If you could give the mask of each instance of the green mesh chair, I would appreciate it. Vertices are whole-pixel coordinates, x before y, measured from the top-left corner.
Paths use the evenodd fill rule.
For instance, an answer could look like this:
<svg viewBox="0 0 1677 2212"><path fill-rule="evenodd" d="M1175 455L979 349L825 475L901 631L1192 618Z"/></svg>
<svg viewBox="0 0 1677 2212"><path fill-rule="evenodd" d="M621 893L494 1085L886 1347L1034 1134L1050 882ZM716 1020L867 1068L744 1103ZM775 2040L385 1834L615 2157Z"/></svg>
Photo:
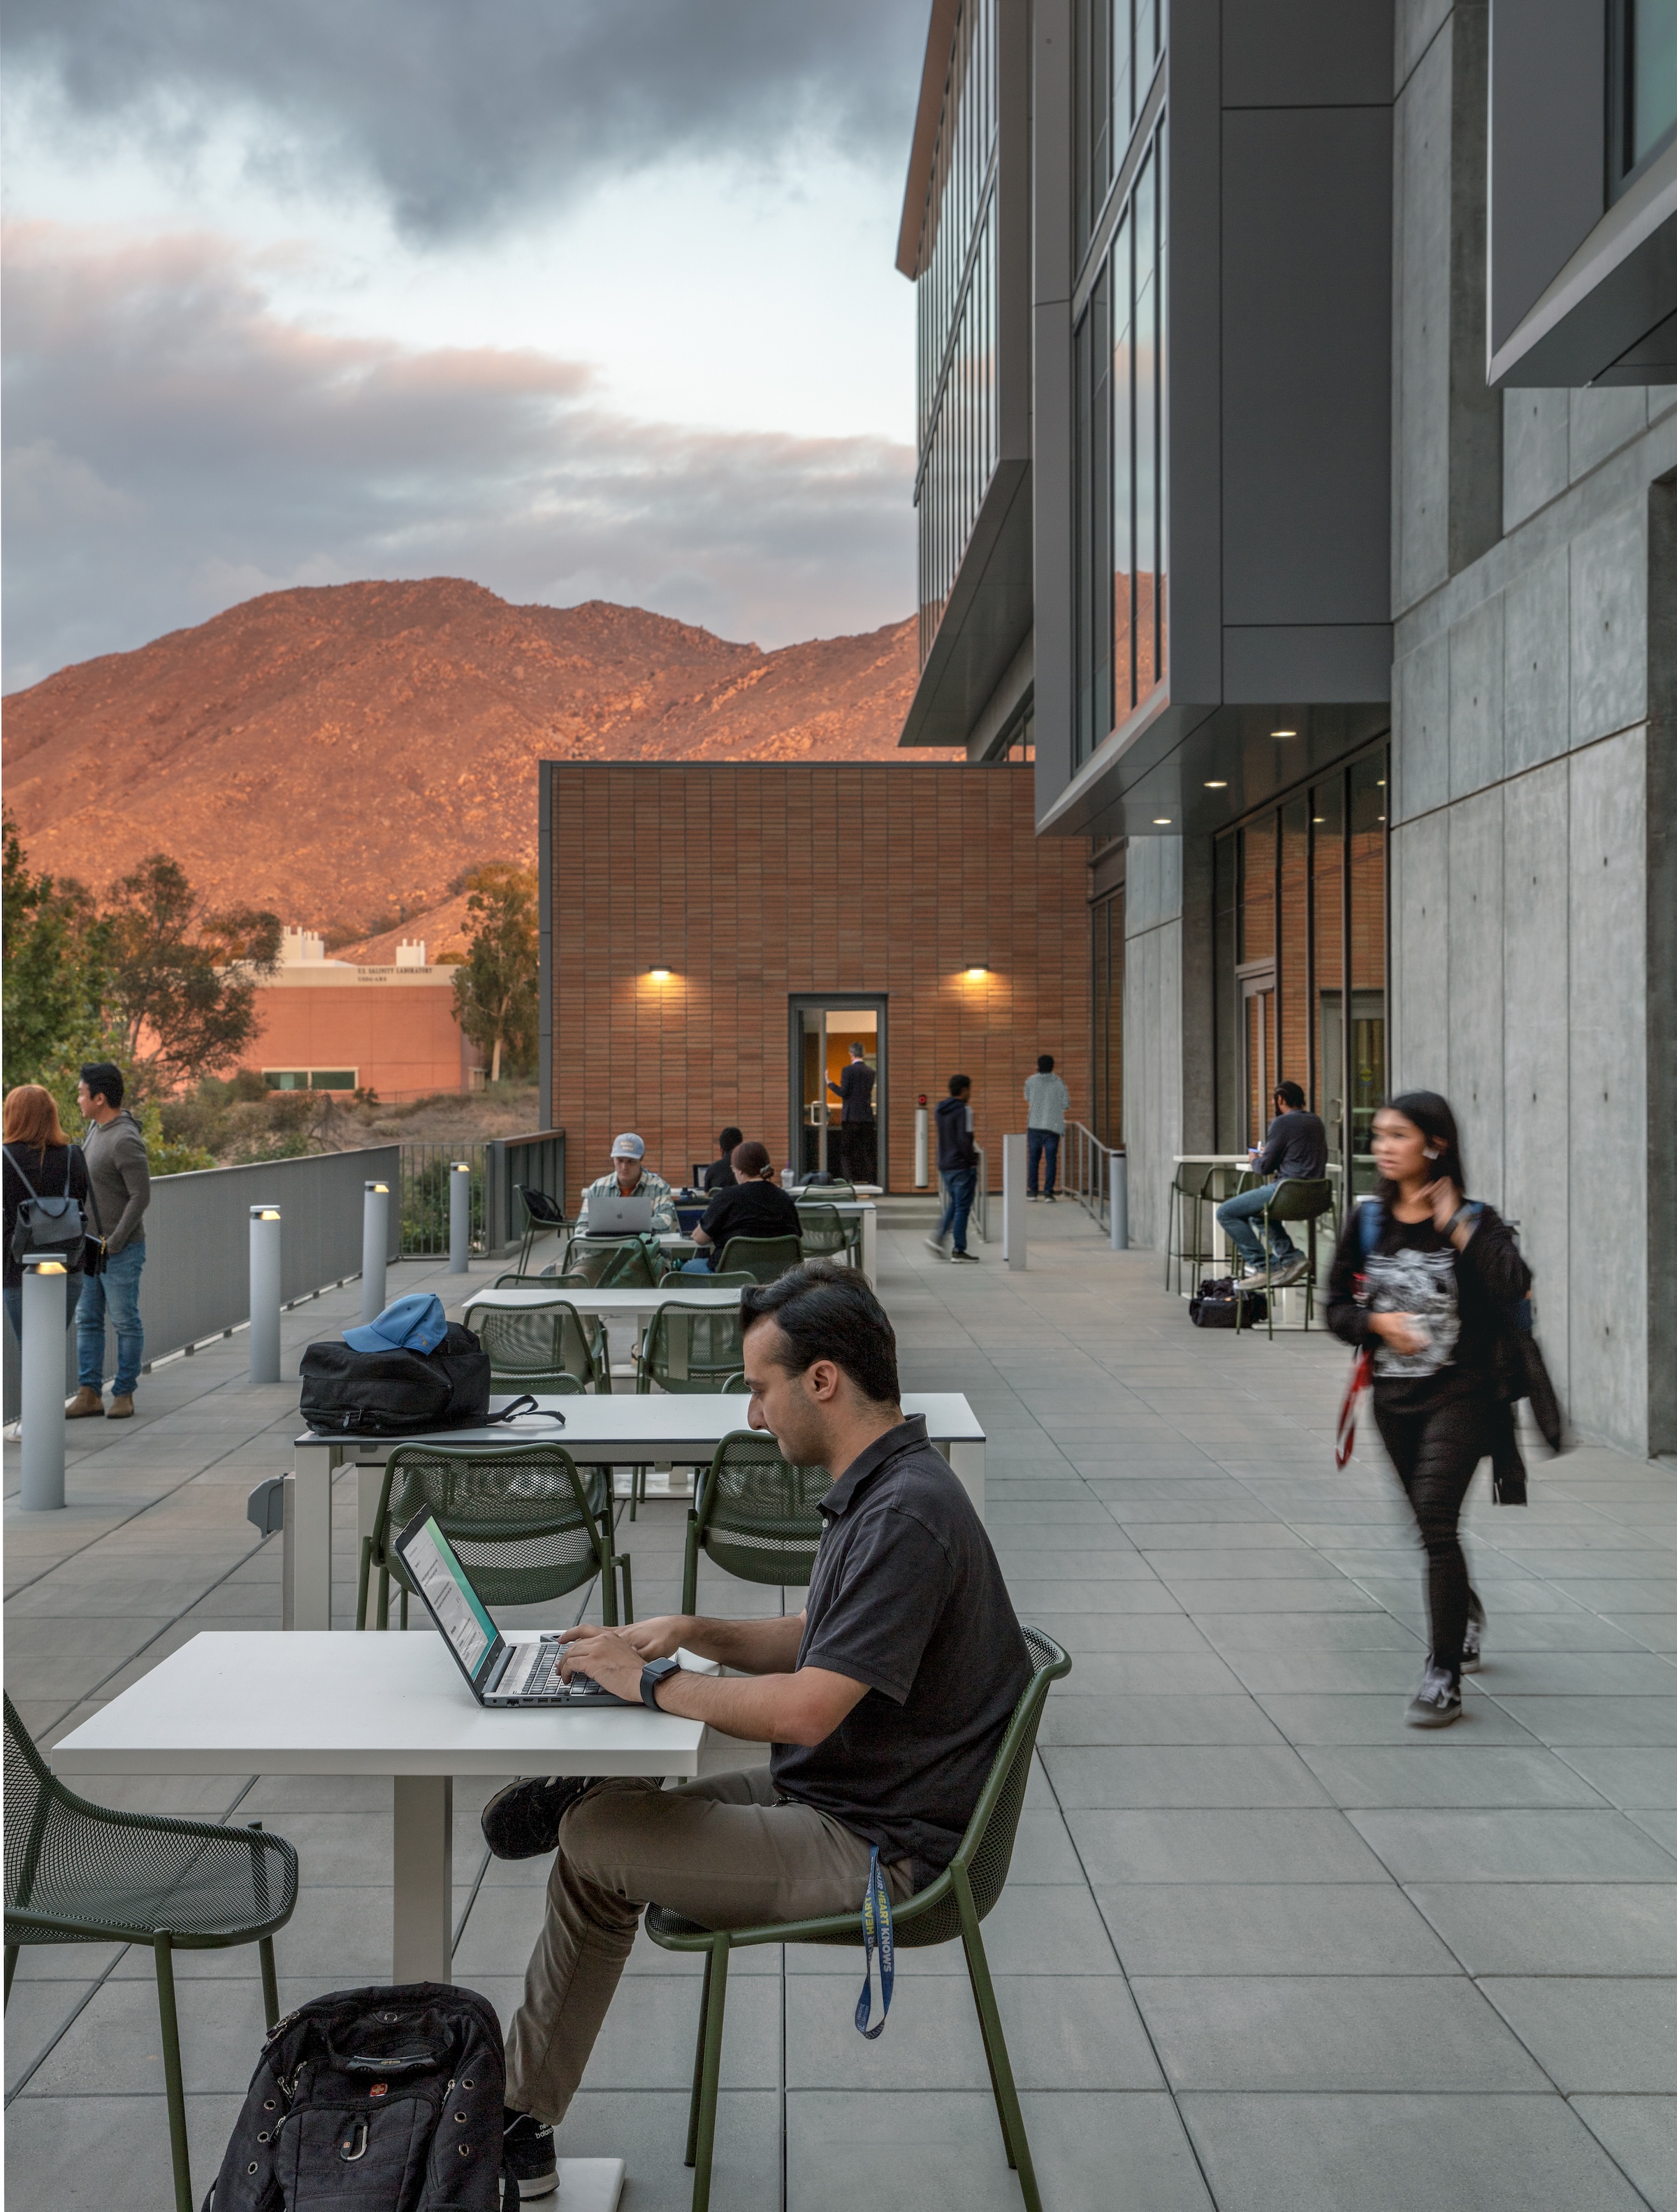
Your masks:
<svg viewBox="0 0 1677 2212"><path fill-rule="evenodd" d="M607 1271L621 1256L624 1240L617 1237L595 1238L574 1232L568 1240L562 1264L562 1269L570 1275L578 1276L590 1287L599 1287Z"/></svg>
<svg viewBox="0 0 1677 2212"><path fill-rule="evenodd" d="M1311 1328L1318 1273L1317 1223L1324 1213L1334 1218L1337 1240L1337 1204L1334 1183L1327 1177L1318 1179L1287 1178L1279 1182L1261 1214L1265 1261L1262 1279L1266 1298L1266 1323L1267 1337L1273 1340L1276 1296L1272 1282L1270 1224L1300 1221L1308 1223L1307 1247L1308 1267L1301 1284L1305 1294L1303 1330ZM1236 1297L1235 1306L1236 1332L1241 1328L1244 1300ZM1248 1274L1243 1281L1255 1288L1258 1277Z"/></svg>
<svg viewBox="0 0 1677 2212"><path fill-rule="evenodd" d="M731 1238L720 1255L720 1271L748 1273L755 1283L769 1283L801 1263L804 1255L799 1237L762 1238L738 1237Z"/></svg>
<svg viewBox="0 0 1677 2212"><path fill-rule="evenodd" d="M534 1605L568 1594L599 1577L602 1619L610 1626L618 1623L616 1576L622 1576L623 1620L633 1620L630 1562L613 1552L613 1510L608 1469L591 1467L585 1475L562 1446L546 1442L492 1449L398 1445L387 1462L374 1528L362 1547L356 1627L366 1628L371 1575L378 1571L375 1627L388 1628L390 1583L399 1588L401 1627L408 1627L410 1589L393 1540L422 1507L432 1510L485 1607Z"/></svg>
<svg viewBox="0 0 1677 2212"><path fill-rule="evenodd" d="M800 1205L800 1247L803 1259L835 1258L855 1254L860 1243L860 1218L842 1216L834 1205L808 1203Z"/></svg>
<svg viewBox="0 0 1677 2212"><path fill-rule="evenodd" d="M721 1384L721 1395L749 1394L744 1375L742 1370L726 1378Z"/></svg>
<svg viewBox="0 0 1677 2212"><path fill-rule="evenodd" d="M605 1330L597 1317L586 1322L571 1303L556 1297L538 1306L527 1306L511 1310L480 1306L474 1310L475 1330L491 1362L491 1388L496 1392L544 1394L563 1390L563 1376L606 1395L611 1391L611 1374Z"/></svg>
<svg viewBox="0 0 1677 2212"><path fill-rule="evenodd" d="M535 1288L545 1291L562 1291L566 1289L594 1287L589 1278L581 1273L562 1273L556 1271L535 1274L514 1271L497 1277L492 1287Z"/></svg>
<svg viewBox="0 0 1677 2212"><path fill-rule="evenodd" d="M556 1236L565 1228L565 1216L559 1202L545 1192L528 1187L513 1186L525 1213L525 1230L517 1265L520 1272L526 1268L534 1244L545 1236Z"/></svg>
<svg viewBox="0 0 1677 2212"><path fill-rule="evenodd" d="M741 1370L743 1361L740 1319L737 1310L720 1310L671 1300L653 1315L637 1351L636 1392L645 1395L654 1387L672 1393L714 1393L726 1378Z"/></svg>
<svg viewBox="0 0 1677 2212"><path fill-rule="evenodd" d="M696 1486L695 1504L689 1512L684 1569L682 1611L690 1614L696 1609L698 1562L701 1549L717 1565L738 1578L768 1585L807 1587L823 1525L817 1507L832 1485L828 1468L791 1465L781 1457L773 1437L765 1432L742 1429L724 1437Z"/></svg>
<svg viewBox="0 0 1677 2212"><path fill-rule="evenodd" d="M755 1283L758 1278L743 1270L726 1273L720 1270L703 1274L687 1275L683 1268L677 1267L666 1269L660 1280L659 1287L665 1289L690 1285L696 1287L745 1287Z"/></svg>
<svg viewBox="0 0 1677 2212"><path fill-rule="evenodd" d="M70 1791L49 1770L7 1695L4 1700L5 1999L9 1999L19 1948L23 1945L103 1942L131 1943L151 1949L155 1970L176 2212L194 2212L173 1958L175 1950L218 1949L253 1942L258 1945L264 2014L270 2029L279 2017L272 1935L291 1917L298 1892L298 1860L292 1844L253 1824L242 1827L134 1814L93 1804Z"/></svg>
<svg viewBox="0 0 1677 2212"><path fill-rule="evenodd" d="M1017 2172L1026 2212L1042 2212L1041 2200L980 1928L1006 1886L1040 1720L1050 1684L1071 1671L1067 1653L1041 1631L1024 1629L1033 1670L1002 1741L964 1835L951 1862L927 1887L891 1911L895 1942L899 1951L962 1940L1008 2162ZM727 1972L733 1948L795 1942L862 1947L861 1911L804 1921L711 1931L653 1904L644 1917L647 1936L666 1951L704 1954L705 1968L685 2162L695 2169L692 2212L707 2212L709 2200Z"/></svg>
<svg viewBox="0 0 1677 2212"><path fill-rule="evenodd" d="M829 1203L854 1201L859 1195L853 1182L835 1177L827 1183L800 1185L796 1195L798 1203Z"/></svg>

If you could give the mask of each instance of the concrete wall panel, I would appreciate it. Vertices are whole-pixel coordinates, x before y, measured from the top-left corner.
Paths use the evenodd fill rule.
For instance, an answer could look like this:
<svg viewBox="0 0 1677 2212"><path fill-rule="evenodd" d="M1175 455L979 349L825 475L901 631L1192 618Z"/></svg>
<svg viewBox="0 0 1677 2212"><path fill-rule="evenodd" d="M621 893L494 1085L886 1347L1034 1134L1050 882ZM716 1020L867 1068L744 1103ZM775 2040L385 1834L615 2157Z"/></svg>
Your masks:
<svg viewBox="0 0 1677 2212"><path fill-rule="evenodd" d="M1451 0L1396 0L1394 16L1394 83L1401 90L1406 81L1450 15Z"/></svg>
<svg viewBox="0 0 1677 2212"><path fill-rule="evenodd" d="M1447 635L1429 639L1394 665L1394 819L1405 822L1445 803L1449 794L1449 647Z"/></svg>
<svg viewBox="0 0 1677 2212"><path fill-rule="evenodd" d="M1569 476L1575 482L1642 433L1648 422L1648 400L1644 388L1631 386L1577 390L1565 395L1569 404Z"/></svg>
<svg viewBox="0 0 1677 2212"><path fill-rule="evenodd" d="M1500 1209L1504 1194L1504 960L1503 801L1501 789L1492 789L1452 807L1449 812L1448 964L1449 1096L1462 1133L1475 1191Z"/></svg>
<svg viewBox="0 0 1677 2212"><path fill-rule="evenodd" d="M1647 1450L1648 1382L1643 1229L1647 1210L1646 1049L1646 732L1638 729L1573 756L1570 764L1570 1070L1571 1370L1574 1413L1580 1427L1635 1453Z"/></svg>
<svg viewBox="0 0 1677 2212"><path fill-rule="evenodd" d="M1642 721L1647 711L1647 524L1645 500L1613 512L1573 538L1571 544L1571 715L1572 744L1577 746Z"/></svg>
<svg viewBox="0 0 1677 2212"><path fill-rule="evenodd" d="M1426 47L1394 106L1394 143L1393 409L1394 412L1393 605L1400 614L1446 580L1449 574L1451 58L1449 40L1437 38Z"/></svg>
<svg viewBox="0 0 1677 2212"><path fill-rule="evenodd" d="M1392 964L1396 1035L1401 1039L1401 1059L1393 1054L1393 1088L1430 1088L1449 1092L1449 1037L1443 1015L1449 983L1449 817L1437 813L1398 830L1392 848L1399 857L1392 906Z"/></svg>
<svg viewBox="0 0 1677 2212"><path fill-rule="evenodd" d="M1449 640L1449 792L1453 799L1466 796L1498 781L1504 773L1504 609L1501 595L1495 595L1453 627Z"/></svg>
<svg viewBox="0 0 1677 2212"><path fill-rule="evenodd" d="M1510 532L1565 490L1569 480L1569 427L1568 393L1546 390L1507 391L1504 396L1504 528Z"/></svg>
<svg viewBox="0 0 1677 2212"><path fill-rule="evenodd" d="M1504 790L1504 1108L1503 1210L1519 1224L1522 1249L1535 1274L1540 1336L1558 1389L1569 1394L1569 1099L1568 1059L1569 767L1557 761L1510 781Z"/></svg>
<svg viewBox="0 0 1677 2212"><path fill-rule="evenodd" d="M1504 595L1504 768L1510 775L1558 756L1567 749L1570 649L1569 568L1566 548L1559 547L1510 580Z"/></svg>

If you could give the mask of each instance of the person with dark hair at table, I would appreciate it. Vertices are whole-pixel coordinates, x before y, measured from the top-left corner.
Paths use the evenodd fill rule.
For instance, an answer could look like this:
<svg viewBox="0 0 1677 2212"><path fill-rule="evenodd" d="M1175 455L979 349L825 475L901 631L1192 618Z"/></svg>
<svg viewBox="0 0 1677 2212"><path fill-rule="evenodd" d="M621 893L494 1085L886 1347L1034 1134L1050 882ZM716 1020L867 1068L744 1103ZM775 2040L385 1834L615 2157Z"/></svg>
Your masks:
<svg viewBox="0 0 1677 2212"><path fill-rule="evenodd" d="M1229 1235L1249 1273L1264 1273L1266 1256L1256 1224L1283 1182L1289 1180L1318 1181L1325 1175L1328 1148L1326 1127L1320 1117L1306 1109L1306 1093L1295 1081L1279 1084L1273 1098L1275 1112L1262 1146L1250 1148L1252 1168L1261 1179L1259 1186L1232 1196L1218 1207L1216 1218ZM1309 1268L1308 1258L1292 1243L1283 1223L1269 1223L1269 1283L1281 1288L1299 1280Z"/></svg>
<svg viewBox="0 0 1677 2212"><path fill-rule="evenodd" d="M691 1232L701 1249L697 1257L684 1263L681 1273L702 1274L715 1272L728 1241L732 1237L769 1238L801 1236L801 1222L795 1200L775 1181L771 1157L766 1146L754 1140L739 1143L732 1156L732 1185L715 1191L701 1223Z"/></svg>
<svg viewBox="0 0 1677 2212"><path fill-rule="evenodd" d="M619 1695L708 1725L719 1735L773 1746L769 1762L665 1790L653 1778L538 1779L509 1784L483 1811L491 1850L513 1858L556 1849L545 1915L507 2039L506 2157L526 2197L555 2186L554 2130L568 2108L633 1947L641 1911L651 1901L715 1929L859 1909L876 1848L890 1898L899 1904L943 1870L957 1849L1031 1669L1029 1651L981 1520L920 1417L902 1417L893 1327L862 1276L817 1261L740 1294L750 1426L770 1432L788 1462L830 1468L835 1480L818 1507L825 1524L803 1612L794 1617L735 1621L681 1616L567 1632L567 1663ZM682 1669L674 1658L683 1648L728 1670L714 1676Z"/></svg>
<svg viewBox="0 0 1677 2212"><path fill-rule="evenodd" d="M734 1186L737 1179L732 1163L732 1153L744 1140L743 1130L731 1125L721 1130L716 1140L720 1156L704 1169L701 1180L701 1188L709 1193Z"/></svg>

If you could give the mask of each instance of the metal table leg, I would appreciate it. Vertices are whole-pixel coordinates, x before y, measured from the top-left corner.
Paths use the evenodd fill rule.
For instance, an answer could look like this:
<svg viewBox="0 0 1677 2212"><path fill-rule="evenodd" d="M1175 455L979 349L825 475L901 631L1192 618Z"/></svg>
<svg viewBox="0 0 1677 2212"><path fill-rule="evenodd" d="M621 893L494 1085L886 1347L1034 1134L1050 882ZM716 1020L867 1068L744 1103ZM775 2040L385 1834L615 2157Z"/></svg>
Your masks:
<svg viewBox="0 0 1677 2212"><path fill-rule="evenodd" d="M453 1906L453 1778L428 1775L393 1778L393 1884L392 1975L393 1983L452 1982Z"/></svg>
<svg viewBox="0 0 1677 2212"><path fill-rule="evenodd" d="M332 1479L340 1460L341 1444L297 1445L284 1528L284 1626L299 1630L322 1631L331 1627L331 1515Z"/></svg>
<svg viewBox="0 0 1677 2212"><path fill-rule="evenodd" d="M878 1290L878 1210L868 1210L861 1212L860 1253L861 1269L869 1285Z"/></svg>
<svg viewBox="0 0 1677 2212"><path fill-rule="evenodd" d="M981 1521L984 1518L987 1443L981 1440L945 1442L941 1447L950 1462L952 1469L971 1498Z"/></svg>

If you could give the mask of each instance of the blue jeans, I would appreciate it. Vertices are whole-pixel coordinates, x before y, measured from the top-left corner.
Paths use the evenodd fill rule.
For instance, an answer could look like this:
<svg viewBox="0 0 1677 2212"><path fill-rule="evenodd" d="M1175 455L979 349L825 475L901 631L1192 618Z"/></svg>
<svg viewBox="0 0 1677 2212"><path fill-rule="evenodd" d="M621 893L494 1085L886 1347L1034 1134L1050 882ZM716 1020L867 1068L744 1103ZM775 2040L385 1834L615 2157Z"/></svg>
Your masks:
<svg viewBox="0 0 1677 2212"><path fill-rule="evenodd" d="M714 1272L708 1254L702 1254L681 1264L680 1273L699 1275L707 1275Z"/></svg>
<svg viewBox="0 0 1677 2212"><path fill-rule="evenodd" d="M939 1242L952 1231L954 1252L965 1252L969 1218L975 1191L977 1171L976 1168L945 1171L945 1177L946 1197L945 1208L936 1235Z"/></svg>
<svg viewBox="0 0 1677 2212"><path fill-rule="evenodd" d="M102 1390L106 1317L114 1327L117 1339L117 1372L112 1390L116 1396L131 1396L137 1382L143 1352L143 1337L138 1303L139 1282L146 1255L143 1237L135 1239L107 1260L103 1273L86 1279L77 1310L79 1383L95 1391Z"/></svg>
<svg viewBox="0 0 1677 2212"><path fill-rule="evenodd" d="M1034 1196L1037 1194L1039 1164L1045 1164L1046 1172L1042 1187L1044 1194L1051 1196L1054 1192L1060 1136L1059 1132L1028 1127L1026 1131L1028 1145L1028 1194Z"/></svg>
<svg viewBox="0 0 1677 2212"><path fill-rule="evenodd" d="M11 1322L14 1332L21 1347L22 1334L21 1285L5 1287L3 1291L4 1310ZM65 1324L67 1328L76 1317L78 1297L85 1279L79 1270L66 1275L64 1286L66 1304Z"/></svg>
<svg viewBox="0 0 1677 2212"><path fill-rule="evenodd" d="M1260 1234L1253 1223L1273 1197L1280 1185L1274 1182L1226 1200L1217 1209L1216 1219L1229 1235L1242 1259L1253 1268L1262 1268L1266 1256ZM1277 1267L1296 1255L1297 1250L1282 1223L1272 1223L1270 1260Z"/></svg>

